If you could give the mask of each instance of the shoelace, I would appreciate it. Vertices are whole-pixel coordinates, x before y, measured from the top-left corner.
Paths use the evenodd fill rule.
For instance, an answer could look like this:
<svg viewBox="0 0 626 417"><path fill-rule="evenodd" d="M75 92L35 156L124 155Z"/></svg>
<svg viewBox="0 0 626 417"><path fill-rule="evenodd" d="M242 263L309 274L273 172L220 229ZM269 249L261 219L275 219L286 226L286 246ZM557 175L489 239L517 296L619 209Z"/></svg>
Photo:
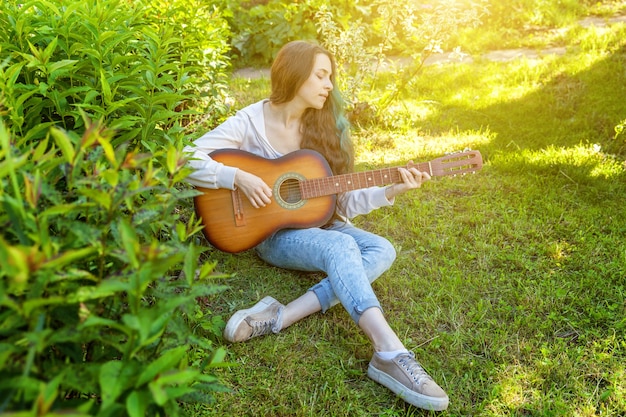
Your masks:
<svg viewBox="0 0 626 417"><path fill-rule="evenodd" d="M276 323L276 318L272 318L274 319L263 321L252 321L248 323L252 328L252 332L251 337L261 336L272 332L272 330Z"/></svg>
<svg viewBox="0 0 626 417"><path fill-rule="evenodd" d="M414 355L411 351L401 356L398 362L406 371L413 379L418 385L423 383L432 379L418 362L414 359Z"/></svg>

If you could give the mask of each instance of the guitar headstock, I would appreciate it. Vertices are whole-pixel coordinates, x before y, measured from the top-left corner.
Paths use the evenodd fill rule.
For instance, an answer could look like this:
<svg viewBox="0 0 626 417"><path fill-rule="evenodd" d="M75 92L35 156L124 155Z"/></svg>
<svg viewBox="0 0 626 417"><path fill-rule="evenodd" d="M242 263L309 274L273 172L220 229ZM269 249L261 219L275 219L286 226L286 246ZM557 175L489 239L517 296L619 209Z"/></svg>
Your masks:
<svg viewBox="0 0 626 417"><path fill-rule="evenodd" d="M433 160L429 163L432 175L437 176L460 175L460 174L473 173L476 171L481 169L483 164L481 152L474 150L465 150L440 157Z"/></svg>

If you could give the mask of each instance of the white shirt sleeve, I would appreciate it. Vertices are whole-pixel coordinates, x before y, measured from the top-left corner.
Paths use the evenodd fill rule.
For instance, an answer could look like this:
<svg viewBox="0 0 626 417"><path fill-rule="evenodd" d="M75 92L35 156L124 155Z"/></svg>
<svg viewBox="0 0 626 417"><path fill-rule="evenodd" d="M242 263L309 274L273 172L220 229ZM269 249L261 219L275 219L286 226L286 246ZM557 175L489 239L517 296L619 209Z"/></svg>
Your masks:
<svg viewBox="0 0 626 417"><path fill-rule="evenodd" d="M343 193L338 196L338 213L346 218L351 219L359 215L367 214L372 211L379 208L393 205L393 201L389 201L385 195L385 187L380 187L376 186L347 192Z"/></svg>
<svg viewBox="0 0 626 417"><path fill-rule="evenodd" d="M226 166L219 162L213 160L209 155L212 152L219 149L241 149L242 145L250 127L245 119L245 115L239 113L228 119L214 129L206 133L195 141L193 144L184 148L184 152L189 156L189 166L193 168L193 172L187 177L187 181L194 185L206 188L214 189L221 188L234 189L234 178L238 168Z"/></svg>
<svg viewBox="0 0 626 417"><path fill-rule="evenodd" d="M189 165L194 171L185 179L193 185L213 189L221 188L234 189L234 179L238 168L224 165L210 158L210 152L222 149L236 149L246 151L265 158L275 158L282 156L271 145L265 136L265 130L263 112L263 107L265 99L242 109L214 129L206 133L195 141L192 145L185 147L184 151L189 158Z"/></svg>

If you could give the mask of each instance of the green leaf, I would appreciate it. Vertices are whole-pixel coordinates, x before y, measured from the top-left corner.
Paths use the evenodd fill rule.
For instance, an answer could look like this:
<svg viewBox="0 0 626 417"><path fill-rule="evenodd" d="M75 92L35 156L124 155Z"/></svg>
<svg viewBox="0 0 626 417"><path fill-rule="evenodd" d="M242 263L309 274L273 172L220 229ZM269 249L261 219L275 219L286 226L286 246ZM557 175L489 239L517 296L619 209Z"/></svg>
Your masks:
<svg viewBox="0 0 626 417"><path fill-rule="evenodd" d="M171 316L171 311L159 311L152 309L141 309L136 315L130 314L125 314L122 318L123 322L130 328L138 332L139 336L134 345L130 347L129 354L132 358L141 350L157 341L163 335Z"/></svg>
<svg viewBox="0 0 626 417"><path fill-rule="evenodd" d="M188 368L188 369L179 370L173 371L168 372L161 375L153 382L161 386L176 385L183 386L195 382L199 375L199 372L195 369Z"/></svg>
<svg viewBox="0 0 626 417"><path fill-rule="evenodd" d="M212 352L208 365L208 368L217 367L223 364L224 363L224 359L226 356L227 352L223 347L219 347Z"/></svg>
<svg viewBox="0 0 626 417"><path fill-rule="evenodd" d="M187 348L186 346L180 346L169 350L164 353L156 360L151 363L143 370L136 383L135 387L138 388L145 384L146 384L153 380L160 374L162 374L177 368L183 358L186 354Z"/></svg>
<svg viewBox="0 0 626 417"><path fill-rule="evenodd" d="M26 290L30 273L28 262L29 252L29 248L18 246L10 246L0 235L0 266L2 270L8 277L7 281L9 293L20 294Z"/></svg>
<svg viewBox="0 0 626 417"><path fill-rule="evenodd" d="M79 288L73 293L68 295L67 298L69 303L77 303L114 296L116 294L125 292L129 290L129 286L128 283L112 279L108 279L95 286L83 286Z"/></svg>
<svg viewBox="0 0 626 417"><path fill-rule="evenodd" d="M112 187L114 188L118 185L119 181L119 172L115 170L110 169L105 171L100 174L105 181Z"/></svg>
<svg viewBox="0 0 626 417"><path fill-rule="evenodd" d="M47 63L50 59L55 51L58 44L58 37L55 37L46 47L43 52L41 58L40 58L43 63Z"/></svg>
<svg viewBox="0 0 626 417"><path fill-rule="evenodd" d="M66 301L65 297L61 296L51 296L44 298L39 298L29 299L23 303L23 313L25 317L30 317L32 312L37 309L41 307L53 305L57 305L65 303Z"/></svg>
<svg viewBox="0 0 626 417"><path fill-rule="evenodd" d="M5 158L4 160L0 162L0 178L7 176L12 173L17 171L21 167L28 162L28 154L23 154L16 158L12 157Z"/></svg>
<svg viewBox="0 0 626 417"><path fill-rule="evenodd" d="M37 400L39 412L45 413L43 414L49 417L50 413L49 412L53 405L59 394L59 386L63 380L65 371L61 370L61 372L57 375L49 382L40 386L39 395Z"/></svg>
<svg viewBox="0 0 626 417"><path fill-rule="evenodd" d="M100 80L104 103L108 105L112 102L112 94L110 85L106 77L104 70L100 69Z"/></svg>
<svg viewBox="0 0 626 417"><path fill-rule="evenodd" d="M0 342L0 369L8 369L7 362L14 354L19 349L13 344L8 343ZM5 326L0 326L0 329L4 330L3 327Z"/></svg>
<svg viewBox="0 0 626 417"><path fill-rule="evenodd" d="M145 417L148 404L149 404L151 399L147 392L134 390L126 399L126 408L130 417Z"/></svg>
<svg viewBox="0 0 626 417"><path fill-rule="evenodd" d="M112 205L111 195L104 191L96 189L82 188L78 190L80 194L82 194L89 198L106 210L110 210Z"/></svg>
<svg viewBox="0 0 626 417"><path fill-rule="evenodd" d="M177 171L178 165L178 159L179 161L177 149L173 147L169 147L167 151L167 157L166 157L168 172L172 175Z"/></svg>
<svg viewBox="0 0 626 417"><path fill-rule="evenodd" d="M98 140L99 143L102 147L108 160L114 167L118 167L119 165L116 158L114 149L109 140L103 137L99 137Z"/></svg>
<svg viewBox="0 0 626 417"><path fill-rule="evenodd" d="M7 88L11 88L14 86L17 79L22 69L26 63L22 61L14 64L9 67L6 71L6 81L5 85Z"/></svg>
<svg viewBox="0 0 626 417"><path fill-rule="evenodd" d="M176 234L181 242L184 242L187 238L186 228L186 224L182 222L177 222L175 226L176 232Z"/></svg>
<svg viewBox="0 0 626 417"><path fill-rule="evenodd" d="M130 224L126 219L120 219L119 226L120 234L122 242L121 242L127 256L127 260L133 268L139 268L139 263L137 255L140 251L138 238L133 228Z"/></svg>
<svg viewBox="0 0 626 417"><path fill-rule="evenodd" d="M52 206L48 208L41 213L41 216L48 217L60 215L66 215L70 212L75 211L87 211L85 210L96 205L93 203L68 203L66 204L60 204Z"/></svg>
<svg viewBox="0 0 626 417"><path fill-rule="evenodd" d="M126 391L134 386L137 373L137 365L135 361L127 362L117 361L113 360L105 363L101 366L99 376L99 381L101 392L102 404L102 408L105 409L115 403L120 396Z"/></svg>
<svg viewBox="0 0 626 417"><path fill-rule="evenodd" d="M46 151L48 146L49 139L47 136L45 139L41 141L35 149L33 155L33 160L38 161L42 158Z"/></svg>
<svg viewBox="0 0 626 417"><path fill-rule="evenodd" d="M149 384L149 388L155 402L160 406L165 405L168 401L170 399L164 387L152 380Z"/></svg>
<svg viewBox="0 0 626 417"><path fill-rule="evenodd" d="M129 337L133 332L133 330L118 321L106 318L91 315L80 325L79 329L94 327L112 328L117 330ZM122 351L117 345L118 350ZM111 343L110 341L107 343Z"/></svg>
<svg viewBox="0 0 626 417"><path fill-rule="evenodd" d="M49 130L55 140L55 141L61 150L66 162L73 165L75 159L76 153L73 145L67 134L59 128L54 127Z"/></svg>
<svg viewBox="0 0 626 417"><path fill-rule="evenodd" d="M81 259L89 257L91 254L95 253L97 249L94 247L87 247L83 248L74 250L68 250L60 255L44 262L41 266L41 268L57 269L61 269L68 265L76 262Z"/></svg>
<svg viewBox="0 0 626 417"><path fill-rule="evenodd" d="M57 61L47 66L49 74L50 74L48 79L50 83L53 83L56 79L62 75L72 71L78 61L76 60L71 60L67 59L65 60Z"/></svg>

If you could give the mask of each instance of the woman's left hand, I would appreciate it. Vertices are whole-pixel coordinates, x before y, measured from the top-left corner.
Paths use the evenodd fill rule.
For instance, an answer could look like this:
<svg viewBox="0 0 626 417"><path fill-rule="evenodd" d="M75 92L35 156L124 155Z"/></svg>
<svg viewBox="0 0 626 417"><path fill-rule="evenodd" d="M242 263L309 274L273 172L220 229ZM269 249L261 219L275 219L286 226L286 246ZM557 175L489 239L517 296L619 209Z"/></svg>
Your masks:
<svg viewBox="0 0 626 417"><path fill-rule="evenodd" d="M431 176L426 172L419 171L414 167L409 168L399 167L398 169L403 183L396 183L386 188L385 194L388 200L392 200L396 196L413 189L420 188L423 183L430 180ZM413 161L410 161L408 166L413 165Z"/></svg>

